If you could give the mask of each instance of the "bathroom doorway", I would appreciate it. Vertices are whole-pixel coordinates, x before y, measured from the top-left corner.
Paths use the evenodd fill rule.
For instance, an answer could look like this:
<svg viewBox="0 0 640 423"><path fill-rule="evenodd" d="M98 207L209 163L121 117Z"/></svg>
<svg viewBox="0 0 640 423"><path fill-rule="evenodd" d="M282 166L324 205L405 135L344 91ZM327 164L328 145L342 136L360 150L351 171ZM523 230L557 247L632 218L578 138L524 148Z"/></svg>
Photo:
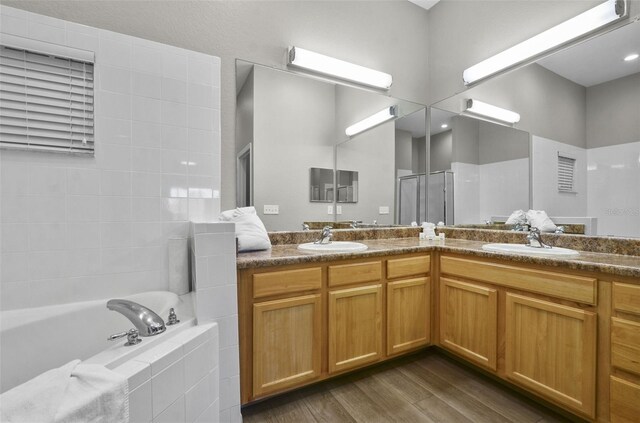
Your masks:
<svg viewBox="0 0 640 423"><path fill-rule="evenodd" d="M253 204L252 169L252 143L248 143L237 155L236 170L237 177L236 178L237 183L236 190L236 207L246 207Z"/></svg>

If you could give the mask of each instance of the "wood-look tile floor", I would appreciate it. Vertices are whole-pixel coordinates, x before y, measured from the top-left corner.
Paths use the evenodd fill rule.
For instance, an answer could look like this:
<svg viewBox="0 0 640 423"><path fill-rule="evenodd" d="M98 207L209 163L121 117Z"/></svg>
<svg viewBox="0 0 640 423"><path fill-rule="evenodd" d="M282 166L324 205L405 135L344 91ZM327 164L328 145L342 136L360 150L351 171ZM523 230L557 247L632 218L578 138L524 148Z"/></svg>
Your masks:
<svg viewBox="0 0 640 423"><path fill-rule="evenodd" d="M265 422L283 423L328 422L334 423L347 422L375 423L380 422L422 422L533 423L568 422L565 418L519 394L437 352L426 352L312 386L247 407L242 410L244 423Z"/></svg>

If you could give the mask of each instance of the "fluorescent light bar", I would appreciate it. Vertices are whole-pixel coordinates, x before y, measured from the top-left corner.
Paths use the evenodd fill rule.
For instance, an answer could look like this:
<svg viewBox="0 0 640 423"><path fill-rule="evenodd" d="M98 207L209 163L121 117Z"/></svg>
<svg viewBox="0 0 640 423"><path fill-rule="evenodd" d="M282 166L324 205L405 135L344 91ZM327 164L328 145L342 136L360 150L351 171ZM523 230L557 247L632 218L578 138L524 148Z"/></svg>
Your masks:
<svg viewBox="0 0 640 423"><path fill-rule="evenodd" d="M468 85L548 51L615 21L626 15L626 0L607 0L607 1L581 14L485 60L463 71L463 78L465 85Z"/></svg>
<svg viewBox="0 0 640 423"><path fill-rule="evenodd" d="M396 117L397 117L397 106L392 106L384 109L346 128L345 134L350 137L388 121Z"/></svg>
<svg viewBox="0 0 640 423"><path fill-rule="evenodd" d="M313 71L321 74L330 75L342 79L356 82L365 85L387 89L392 85L392 75L347 62L317 53L297 47L290 47L288 51L288 65Z"/></svg>
<svg viewBox="0 0 640 423"><path fill-rule="evenodd" d="M520 121L520 115L515 112L473 99L469 99L467 102L467 107L465 111L470 113L513 124Z"/></svg>

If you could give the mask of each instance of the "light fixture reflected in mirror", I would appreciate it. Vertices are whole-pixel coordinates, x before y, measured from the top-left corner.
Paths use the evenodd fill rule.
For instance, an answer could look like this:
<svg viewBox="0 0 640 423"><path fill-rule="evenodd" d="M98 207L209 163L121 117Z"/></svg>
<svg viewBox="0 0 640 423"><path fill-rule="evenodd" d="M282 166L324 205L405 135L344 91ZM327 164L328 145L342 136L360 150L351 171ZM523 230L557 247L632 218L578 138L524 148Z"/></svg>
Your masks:
<svg viewBox="0 0 640 423"><path fill-rule="evenodd" d="M520 115L515 112L473 99L468 99L466 105L465 114L468 114L490 119L496 121L514 124L520 121Z"/></svg>
<svg viewBox="0 0 640 423"><path fill-rule="evenodd" d="M397 107L395 104L394 106L388 107L356 123L346 128L345 134L350 137L372 128L397 117L398 115L397 111Z"/></svg>

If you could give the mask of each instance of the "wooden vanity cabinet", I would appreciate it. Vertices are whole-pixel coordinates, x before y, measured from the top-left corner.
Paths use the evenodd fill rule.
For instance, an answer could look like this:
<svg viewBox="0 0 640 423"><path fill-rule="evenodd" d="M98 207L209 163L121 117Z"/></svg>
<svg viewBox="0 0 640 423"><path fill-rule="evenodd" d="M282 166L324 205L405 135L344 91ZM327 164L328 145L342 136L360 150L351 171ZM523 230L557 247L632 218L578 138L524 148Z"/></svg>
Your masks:
<svg viewBox="0 0 640 423"><path fill-rule="evenodd" d="M611 347L611 362L612 370L610 378L610 419L612 423L628 423L640 421L640 285L635 285L613 282L612 287Z"/></svg>
<svg viewBox="0 0 640 423"><path fill-rule="evenodd" d="M442 255L440 259L439 297L439 342L441 346L470 361L544 398L578 414L595 419L596 399L596 365L597 321L596 304L597 282L595 278L550 271L544 268L532 268L473 258Z"/></svg>
<svg viewBox="0 0 640 423"><path fill-rule="evenodd" d="M429 280L431 260L429 254L409 254L373 258L240 270L238 287L241 369L241 402L245 404L251 401L330 377L426 346L430 343L431 286Z"/></svg>

